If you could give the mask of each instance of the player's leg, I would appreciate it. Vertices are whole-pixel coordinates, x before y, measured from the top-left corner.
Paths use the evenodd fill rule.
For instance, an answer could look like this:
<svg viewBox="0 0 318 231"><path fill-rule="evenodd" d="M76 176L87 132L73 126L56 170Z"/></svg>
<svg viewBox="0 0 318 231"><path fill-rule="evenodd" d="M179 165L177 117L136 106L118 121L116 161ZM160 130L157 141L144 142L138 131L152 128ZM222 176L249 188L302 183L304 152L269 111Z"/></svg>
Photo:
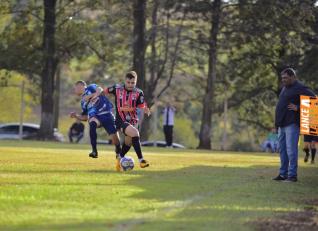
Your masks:
<svg viewBox="0 0 318 231"><path fill-rule="evenodd" d="M123 144L121 150L121 151L117 157L116 160L117 160L116 163L116 167L115 167L117 171L121 171L121 167L120 163L121 157L122 159L129 150L131 146L131 137L127 136L126 137L125 135Z"/></svg>
<svg viewBox="0 0 318 231"><path fill-rule="evenodd" d="M117 131L113 134L110 134L112 142L113 145L114 143L115 149L116 157L119 156L122 151L121 148L119 136L118 132Z"/></svg>
<svg viewBox="0 0 318 231"><path fill-rule="evenodd" d="M104 128L106 132L110 135L112 143L115 147L115 151L116 155L115 154L116 162L115 167L117 171L119 171L121 170L120 165L120 160L121 148L119 136L117 131L115 123L115 119L113 115L109 113L104 115L98 116L99 121L100 119L101 124Z"/></svg>
<svg viewBox="0 0 318 231"><path fill-rule="evenodd" d="M111 134L110 134L112 141L112 142L115 146L116 160L115 167L116 171L121 171L120 162L121 155L122 151L121 147L120 142L119 136L117 130L115 133Z"/></svg>
<svg viewBox="0 0 318 231"><path fill-rule="evenodd" d="M129 136L125 136L125 137L122 147L122 155L125 156L126 152L127 154L130 149L132 144L132 138Z"/></svg>
<svg viewBox="0 0 318 231"><path fill-rule="evenodd" d="M310 145L311 139L310 141L310 136L306 135L304 135L304 146L303 150L305 153L304 162L307 162L310 155Z"/></svg>
<svg viewBox="0 0 318 231"><path fill-rule="evenodd" d="M91 119L90 117L89 124L90 130L89 132L90 136L90 140L92 148L92 152L89 155L89 157L96 158L98 158L97 143L97 127L101 126L100 125L100 123L98 119L94 117L92 117Z"/></svg>
<svg viewBox="0 0 318 231"><path fill-rule="evenodd" d="M105 114L107 115L98 116L99 121L100 119L101 124L104 128L106 132L110 135L112 141L112 145L113 143L115 147L116 158L121 152L121 149L119 136L117 131L115 123L115 119L113 115L111 114Z"/></svg>
<svg viewBox="0 0 318 231"><path fill-rule="evenodd" d="M313 141L311 143L311 162L313 165L315 161L316 149L316 143L314 138Z"/></svg>
<svg viewBox="0 0 318 231"><path fill-rule="evenodd" d="M138 129L134 127L130 124L126 124L126 125L124 128L124 134L131 137L132 141L132 145L134 148L139 160L140 166L142 168L148 167L149 165L149 164L145 159L144 161L143 155L141 149L140 138Z"/></svg>

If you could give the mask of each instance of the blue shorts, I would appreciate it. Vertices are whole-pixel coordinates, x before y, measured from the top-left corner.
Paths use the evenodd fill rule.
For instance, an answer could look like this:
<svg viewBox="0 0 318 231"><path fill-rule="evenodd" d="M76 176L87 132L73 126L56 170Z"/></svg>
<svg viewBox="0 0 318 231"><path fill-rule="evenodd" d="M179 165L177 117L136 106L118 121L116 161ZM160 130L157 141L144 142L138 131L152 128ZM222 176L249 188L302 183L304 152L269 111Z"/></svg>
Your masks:
<svg viewBox="0 0 318 231"><path fill-rule="evenodd" d="M112 113L108 113L106 114L93 116L98 119L102 127L106 130L109 135L114 134L118 131L117 130L115 126L115 119Z"/></svg>

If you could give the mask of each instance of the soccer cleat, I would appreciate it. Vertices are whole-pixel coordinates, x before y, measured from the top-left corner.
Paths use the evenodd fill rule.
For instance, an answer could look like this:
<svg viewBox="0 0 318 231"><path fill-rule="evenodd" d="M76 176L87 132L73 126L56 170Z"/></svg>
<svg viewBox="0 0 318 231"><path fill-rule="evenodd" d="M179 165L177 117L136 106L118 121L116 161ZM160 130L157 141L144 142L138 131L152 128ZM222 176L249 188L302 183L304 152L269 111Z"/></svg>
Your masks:
<svg viewBox="0 0 318 231"><path fill-rule="evenodd" d="M311 164L314 164L315 162L315 160L311 160Z"/></svg>
<svg viewBox="0 0 318 231"><path fill-rule="evenodd" d="M304 158L304 162L307 162L309 157L310 156L306 154Z"/></svg>
<svg viewBox="0 0 318 231"><path fill-rule="evenodd" d="M120 160L120 156L116 156L116 163L115 168L117 172L120 172L121 170Z"/></svg>
<svg viewBox="0 0 318 231"><path fill-rule="evenodd" d="M90 154L89 152L89 157L94 158L98 158L98 153L94 151L93 150Z"/></svg>
<svg viewBox="0 0 318 231"><path fill-rule="evenodd" d="M279 181L285 181L287 178L283 176L279 175L277 177L273 178L272 179L272 180Z"/></svg>
<svg viewBox="0 0 318 231"><path fill-rule="evenodd" d="M149 165L148 161L144 160L141 160L140 163L140 167L143 168L149 167Z"/></svg>

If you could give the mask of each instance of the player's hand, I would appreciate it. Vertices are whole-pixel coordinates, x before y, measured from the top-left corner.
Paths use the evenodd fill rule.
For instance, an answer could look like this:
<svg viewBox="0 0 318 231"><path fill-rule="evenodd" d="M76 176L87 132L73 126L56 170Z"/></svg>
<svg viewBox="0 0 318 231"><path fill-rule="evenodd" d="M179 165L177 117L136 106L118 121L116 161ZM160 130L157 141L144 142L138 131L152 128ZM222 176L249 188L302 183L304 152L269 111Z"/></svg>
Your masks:
<svg viewBox="0 0 318 231"><path fill-rule="evenodd" d="M298 109L297 105L290 103L289 102L288 109L294 111L298 111Z"/></svg>
<svg viewBox="0 0 318 231"><path fill-rule="evenodd" d="M76 112L72 112L69 114L71 118L76 118Z"/></svg>
<svg viewBox="0 0 318 231"><path fill-rule="evenodd" d="M151 112L149 108L147 107L145 107L144 111L145 115L146 113L148 117L149 116L151 115Z"/></svg>

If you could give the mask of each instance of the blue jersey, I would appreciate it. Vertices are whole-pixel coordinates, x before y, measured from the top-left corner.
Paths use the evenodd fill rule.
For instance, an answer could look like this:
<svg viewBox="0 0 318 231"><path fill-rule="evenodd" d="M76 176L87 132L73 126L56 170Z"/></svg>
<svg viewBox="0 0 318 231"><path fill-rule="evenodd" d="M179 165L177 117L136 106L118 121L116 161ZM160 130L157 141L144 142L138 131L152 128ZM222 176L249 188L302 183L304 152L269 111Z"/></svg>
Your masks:
<svg viewBox="0 0 318 231"><path fill-rule="evenodd" d="M89 118L100 115L107 114L112 112L113 106L106 96L102 95L101 95L94 99L92 99L87 102L84 99L85 96L90 95L96 92L97 87L99 86L95 84L90 84L85 88L85 92L82 96L81 105L82 111L82 115L88 115Z"/></svg>

